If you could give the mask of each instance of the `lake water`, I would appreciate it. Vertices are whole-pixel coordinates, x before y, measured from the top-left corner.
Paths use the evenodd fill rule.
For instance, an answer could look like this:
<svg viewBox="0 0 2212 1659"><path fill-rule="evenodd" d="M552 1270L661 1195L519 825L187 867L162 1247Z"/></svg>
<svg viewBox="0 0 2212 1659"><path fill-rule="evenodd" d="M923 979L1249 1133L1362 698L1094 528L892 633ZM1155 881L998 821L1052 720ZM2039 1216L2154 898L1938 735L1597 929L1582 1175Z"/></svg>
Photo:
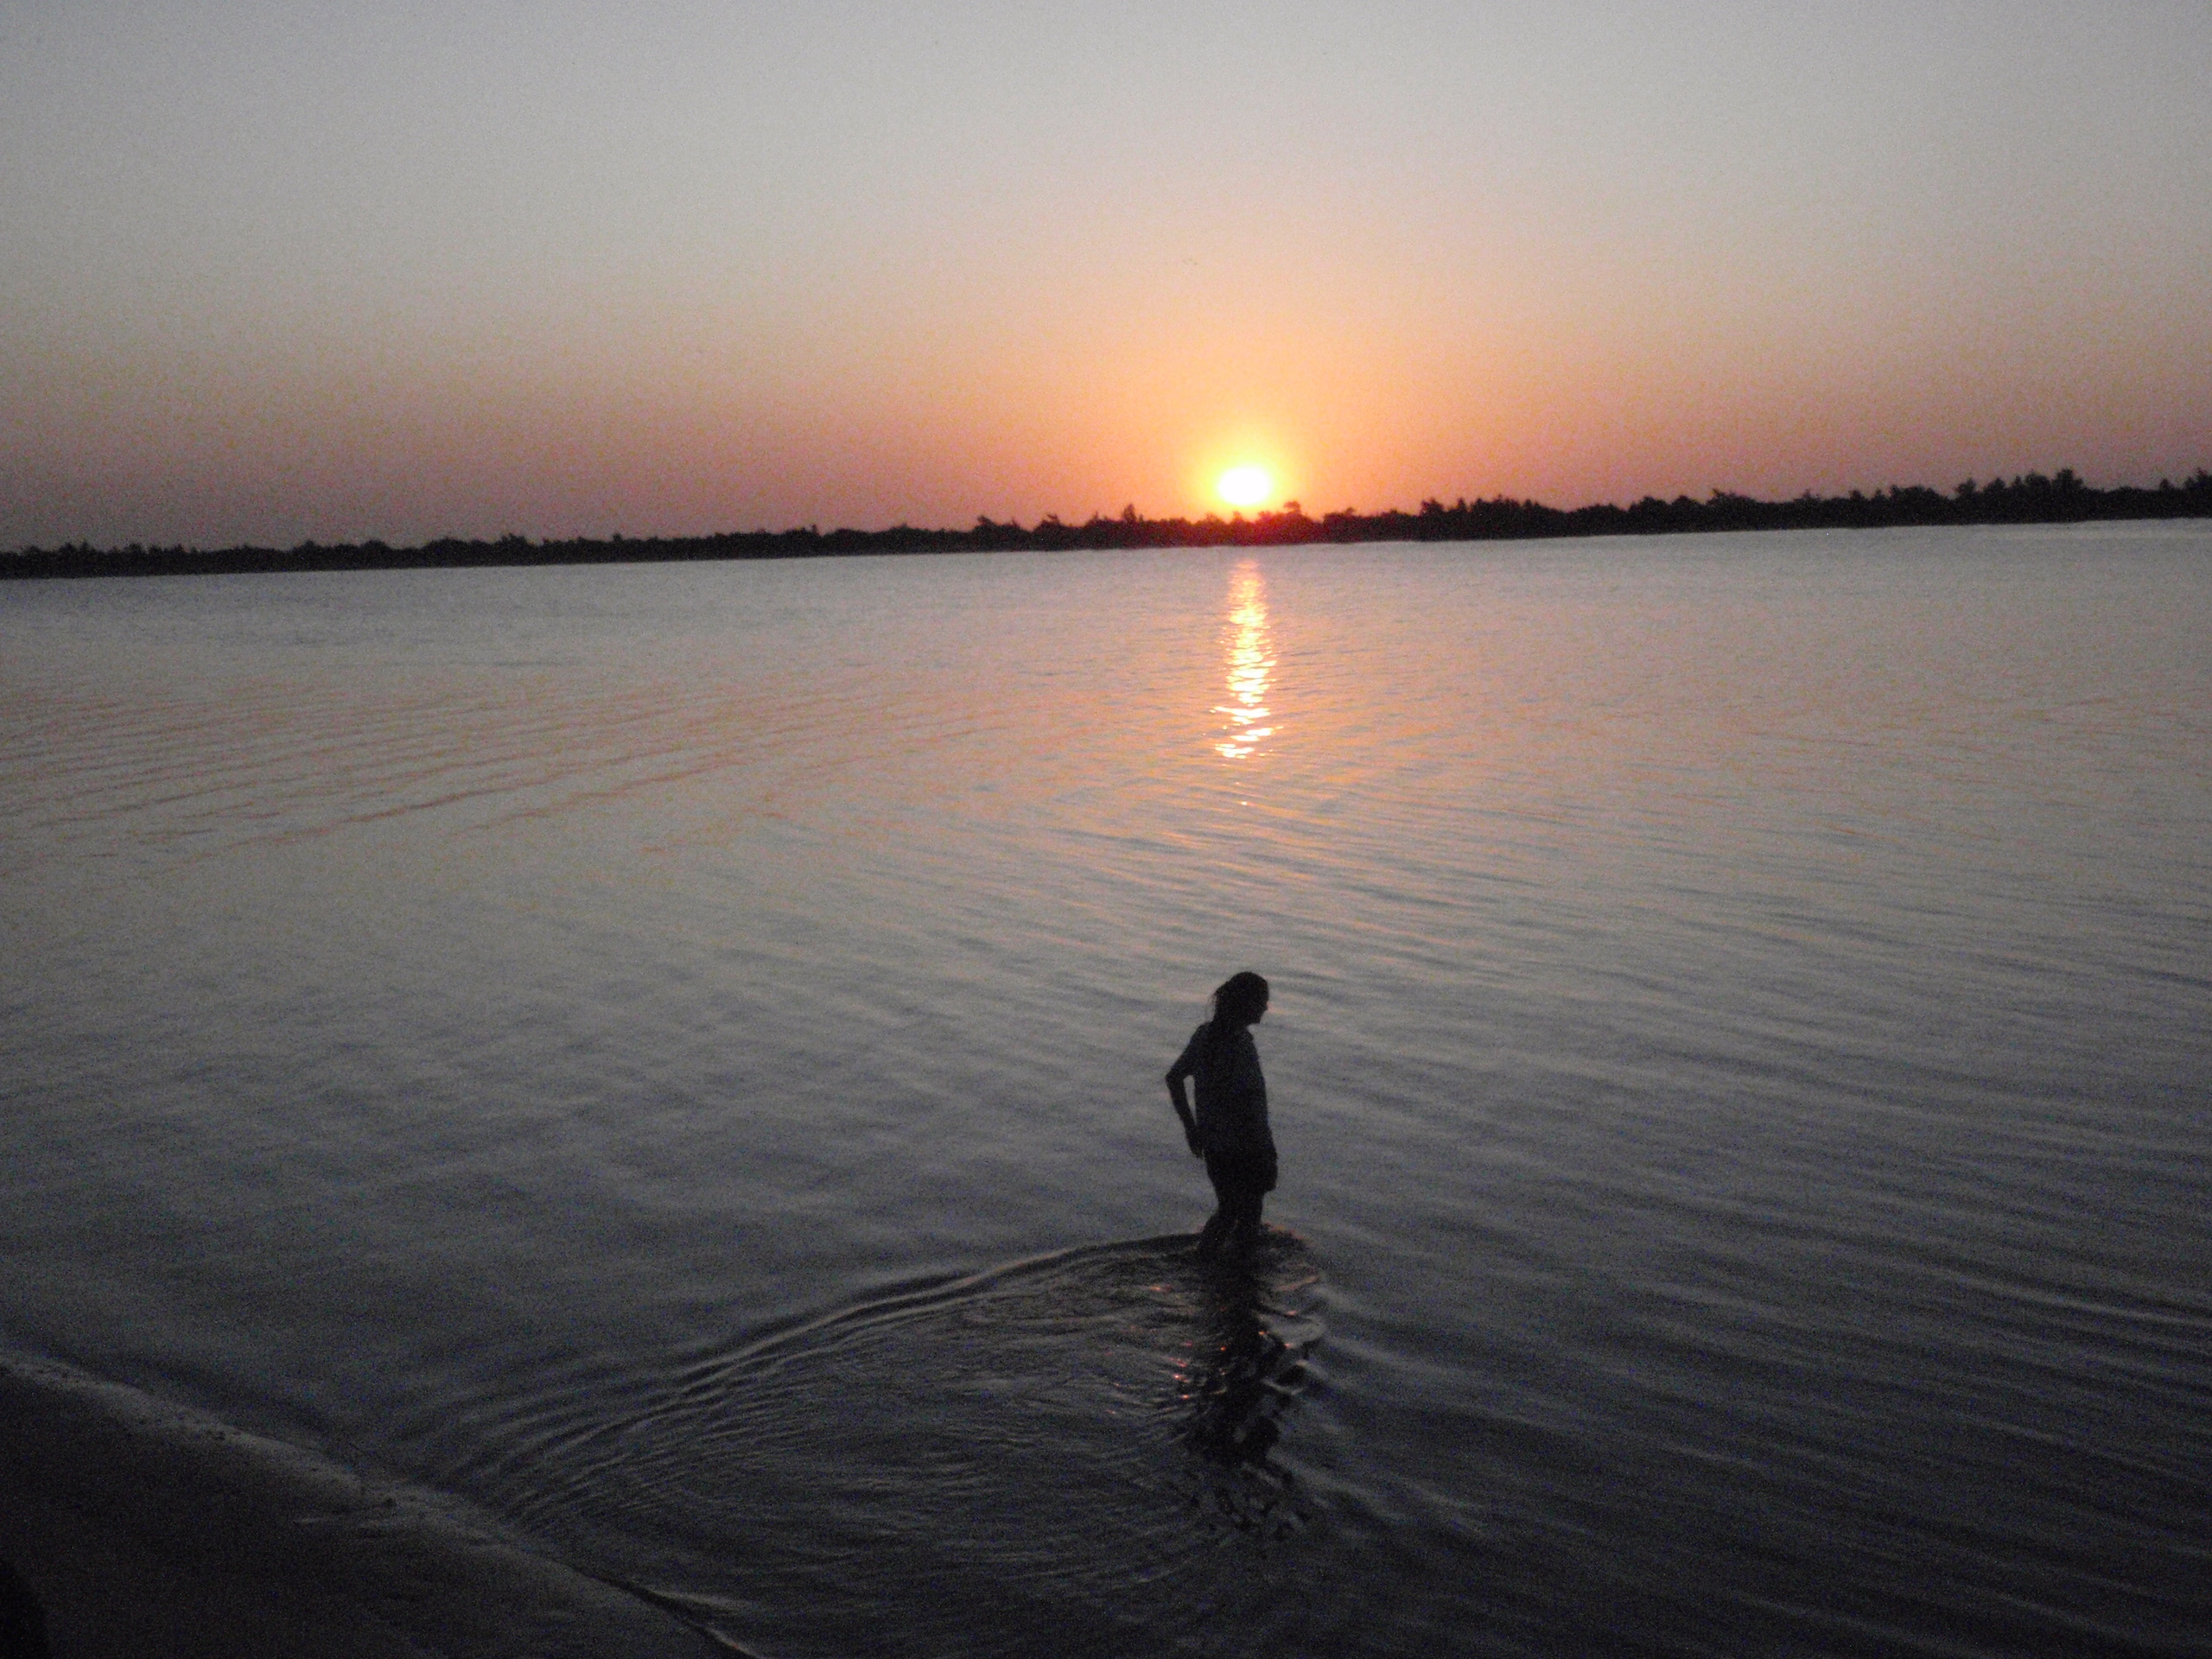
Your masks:
<svg viewBox="0 0 2212 1659"><path fill-rule="evenodd" d="M399 1484L670 1612L671 1653L718 1637L760 1656L2202 1652L2212 1619L2212 525L2198 524L1554 543L391 573L0 585L0 912L6 919L3 1343ZM1211 1203L1160 1084L1220 977L1249 965L1275 987L1260 1040L1284 1171L1252 1276L1204 1274L1186 1250Z"/></svg>

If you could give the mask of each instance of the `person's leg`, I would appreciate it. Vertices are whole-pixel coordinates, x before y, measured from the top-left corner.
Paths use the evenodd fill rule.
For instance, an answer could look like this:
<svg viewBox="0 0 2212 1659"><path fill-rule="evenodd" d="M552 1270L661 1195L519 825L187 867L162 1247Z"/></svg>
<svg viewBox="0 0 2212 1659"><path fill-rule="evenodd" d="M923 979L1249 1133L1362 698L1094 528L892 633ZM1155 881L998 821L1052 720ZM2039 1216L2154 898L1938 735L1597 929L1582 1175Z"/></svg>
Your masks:
<svg viewBox="0 0 2212 1659"><path fill-rule="evenodd" d="M1258 1233L1260 1204L1264 1195L1263 1178L1248 1160L1229 1154L1211 1153L1205 1160L1217 1197L1217 1210L1200 1233L1196 1252L1202 1259L1243 1249Z"/></svg>
<svg viewBox="0 0 2212 1659"><path fill-rule="evenodd" d="M1224 1247L1240 1252L1250 1249L1257 1241L1261 1231L1265 1189L1256 1178L1240 1184L1230 1202L1224 1206L1231 1217L1224 1230Z"/></svg>
<svg viewBox="0 0 2212 1659"><path fill-rule="evenodd" d="M1230 1228L1231 1217L1230 1205L1217 1196L1217 1209L1204 1225L1198 1236L1196 1253L1201 1259L1211 1258L1220 1250Z"/></svg>
<svg viewBox="0 0 2212 1659"><path fill-rule="evenodd" d="M1211 1153L1206 1159L1207 1172L1217 1193L1217 1209L1201 1233L1197 1250L1201 1258L1209 1258L1224 1253L1240 1254L1257 1240L1267 1175L1254 1160Z"/></svg>
<svg viewBox="0 0 2212 1659"><path fill-rule="evenodd" d="M1225 1161L1218 1154L1208 1154L1205 1160L1206 1171L1216 1194L1217 1208L1199 1233L1195 1253L1202 1259L1210 1258L1218 1251L1231 1219L1233 1184Z"/></svg>

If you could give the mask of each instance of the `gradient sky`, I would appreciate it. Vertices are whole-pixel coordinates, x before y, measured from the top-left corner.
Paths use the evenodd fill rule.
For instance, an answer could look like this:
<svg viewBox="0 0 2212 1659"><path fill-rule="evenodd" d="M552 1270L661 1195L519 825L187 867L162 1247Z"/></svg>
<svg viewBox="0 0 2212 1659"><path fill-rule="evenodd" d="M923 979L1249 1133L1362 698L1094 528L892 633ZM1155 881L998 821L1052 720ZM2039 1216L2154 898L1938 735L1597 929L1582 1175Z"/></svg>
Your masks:
<svg viewBox="0 0 2212 1659"><path fill-rule="evenodd" d="M1771 496L2075 466L2094 483L2154 482L2212 463L2212 3L1504 4L942 4L257 0L0 0L0 544L685 533L722 529L1205 512L1220 468L1256 459L1312 512L1503 493L1563 505L1725 488Z"/></svg>

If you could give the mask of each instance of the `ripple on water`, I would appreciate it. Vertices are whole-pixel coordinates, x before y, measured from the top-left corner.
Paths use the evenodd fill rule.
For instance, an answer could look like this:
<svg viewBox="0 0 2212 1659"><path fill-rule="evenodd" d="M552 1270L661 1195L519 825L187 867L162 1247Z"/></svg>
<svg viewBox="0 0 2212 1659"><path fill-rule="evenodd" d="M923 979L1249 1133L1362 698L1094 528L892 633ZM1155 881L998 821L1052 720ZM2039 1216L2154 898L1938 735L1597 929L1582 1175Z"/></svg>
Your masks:
<svg viewBox="0 0 2212 1659"><path fill-rule="evenodd" d="M607 1378L499 1408L499 1422L455 1426L458 1445L531 1447L528 1457L452 1470L460 1484L499 1488L501 1505L532 1531L571 1541L728 1639L780 1652L849 1652L894 1629L906 1652L1127 1652L1137 1643L1189 1649L1264 1645L1267 1632L1303 1621L1300 1544L1319 1521L1281 1438L1313 1375L1324 1302L1319 1268L1300 1240L1273 1230L1246 1271L1202 1268L1183 1235L1066 1251L957 1280L915 1285L690 1355L661 1387L632 1378L626 1414L608 1420Z"/></svg>

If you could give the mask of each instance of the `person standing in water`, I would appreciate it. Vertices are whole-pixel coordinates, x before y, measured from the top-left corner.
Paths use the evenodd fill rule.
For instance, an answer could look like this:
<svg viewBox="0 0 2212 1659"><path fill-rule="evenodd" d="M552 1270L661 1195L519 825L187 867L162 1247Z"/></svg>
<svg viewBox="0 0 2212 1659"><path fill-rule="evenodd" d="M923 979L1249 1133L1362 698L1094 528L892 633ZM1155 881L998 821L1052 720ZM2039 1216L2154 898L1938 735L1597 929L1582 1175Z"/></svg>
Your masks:
<svg viewBox="0 0 2212 1659"><path fill-rule="evenodd" d="M1204 1159L1219 1206L1199 1236L1197 1253L1203 1258L1249 1248L1259 1235L1264 1195L1277 1185L1277 1160L1268 1122L1266 1088L1250 1027L1263 1017L1269 1003L1269 984L1262 976L1246 969L1231 976L1215 991L1213 1019L1199 1026L1166 1076L1166 1087L1192 1155ZM1196 1111L1185 1094L1185 1081L1195 1082Z"/></svg>

